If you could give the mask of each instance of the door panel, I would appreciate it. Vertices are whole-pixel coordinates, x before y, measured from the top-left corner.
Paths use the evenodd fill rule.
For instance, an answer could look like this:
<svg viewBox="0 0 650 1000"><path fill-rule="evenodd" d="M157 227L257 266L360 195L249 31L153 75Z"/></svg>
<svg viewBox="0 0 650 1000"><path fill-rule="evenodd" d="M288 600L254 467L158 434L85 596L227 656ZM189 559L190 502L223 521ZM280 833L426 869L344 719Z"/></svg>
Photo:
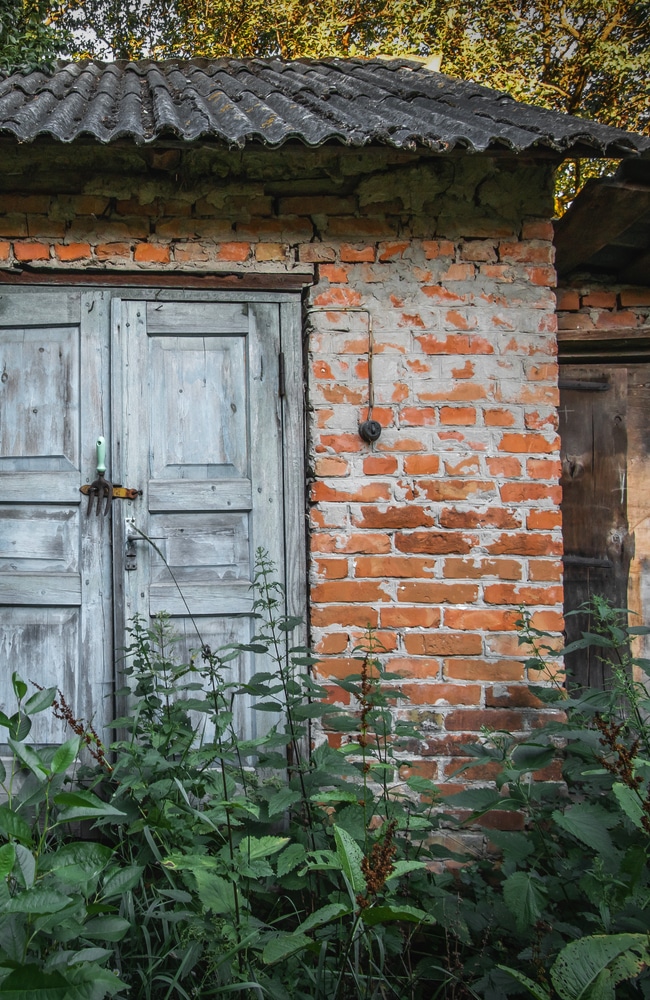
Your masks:
<svg viewBox="0 0 650 1000"><path fill-rule="evenodd" d="M114 303L114 348L123 363L114 362L115 382L114 417L121 421L121 430L115 432L115 463L123 483L142 489L142 497L125 509L119 533L126 552L129 546L132 569L116 571L116 592L123 588L124 619L166 611L173 617L173 627L185 637L185 656L205 643L215 648L227 641L249 642L252 632L252 583L256 548L265 547L283 574L282 449L281 401L278 392L279 306L257 303L167 302L161 305L122 300ZM242 676L251 668L243 655L230 669ZM254 732L254 715L238 721L246 733Z"/></svg>
<svg viewBox="0 0 650 1000"><path fill-rule="evenodd" d="M86 519L79 488L93 470L94 442L105 422L101 398L102 367L86 362L95 317L89 318L87 296L79 291L50 293L3 291L0 295L0 584L0 614L2 618L0 709L10 713L16 710L9 678L15 669L26 682L59 686L76 717L103 722L105 705L102 696L111 688L111 630L104 627L111 619L110 591L107 556L110 527L103 519ZM34 719L33 738L45 742L64 736L63 724L45 712Z"/></svg>

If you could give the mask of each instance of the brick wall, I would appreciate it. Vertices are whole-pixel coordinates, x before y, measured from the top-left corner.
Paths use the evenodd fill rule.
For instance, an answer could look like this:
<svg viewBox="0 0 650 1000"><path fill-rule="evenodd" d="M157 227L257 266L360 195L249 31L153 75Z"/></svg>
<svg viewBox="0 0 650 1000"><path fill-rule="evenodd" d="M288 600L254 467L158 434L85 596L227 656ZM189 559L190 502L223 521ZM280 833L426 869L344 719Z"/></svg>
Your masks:
<svg viewBox="0 0 650 1000"><path fill-rule="evenodd" d="M532 608L537 627L561 628L561 554L557 383L550 169L531 162L477 157L439 158L387 150L288 149L281 153L117 149L100 150L88 143L73 151L44 144L30 148L8 147L0 185L0 263L6 270L27 265L48 271L94 269L188 273L265 272L305 273L310 464L311 628L322 677L338 677L358 668L352 653L368 623L377 629L390 668L400 672L409 702L399 710L425 726L422 772L443 780L453 771L461 744L484 726L525 731L540 715L527 684L532 678L514 628L520 604ZM384 430L375 445L362 442L356 428L368 414L369 391L375 392L373 414ZM369 386L369 339L373 335L372 382Z"/></svg>
<svg viewBox="0 0 650 1000"><path fill-rule="evenodd" d="M569 287L559 288L557 295L558 327L564 334L565 339L570 339L572 331L589 334L601 332L607 337L625 336L625 331L647 331L650 326L650 287L628 286L599 283L592 280L577 281Z"/></svg>

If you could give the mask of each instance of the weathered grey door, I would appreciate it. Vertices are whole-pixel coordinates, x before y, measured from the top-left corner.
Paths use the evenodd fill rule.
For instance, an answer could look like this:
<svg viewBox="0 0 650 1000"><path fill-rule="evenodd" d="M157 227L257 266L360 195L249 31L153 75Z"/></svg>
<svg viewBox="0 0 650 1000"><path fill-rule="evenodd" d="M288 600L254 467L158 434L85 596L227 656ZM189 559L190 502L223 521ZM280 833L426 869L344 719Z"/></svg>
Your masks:
<svg viewBox="0 0 650 1000"><path fill-rule="evenodd" d="M301 465L299 336L296 303L288 296L251 295L246 302L219 295L75 289L0 290L0 612L2 616L0 709L12 710L11 671L39 684L59 686L76 715L101 727L112 713L116 671L130 618L168 611L187 651L207 642L213 649L227 642L248 640L252 628L250 587L257 547L266 548L287 585L293 611L301 603ZM143 492L135 501L114 500L110 518L89 513L79 487L95 478L95 441L101 433L109 442L107 478ZM51 717L42 716L34 736L40 741L55 740L62 729ZM279 382L281 352L286 356L286 396ZM231 667L237 677L251 667L242 658ZM254 732L254 715L244 721L248 732Z"/></svg>

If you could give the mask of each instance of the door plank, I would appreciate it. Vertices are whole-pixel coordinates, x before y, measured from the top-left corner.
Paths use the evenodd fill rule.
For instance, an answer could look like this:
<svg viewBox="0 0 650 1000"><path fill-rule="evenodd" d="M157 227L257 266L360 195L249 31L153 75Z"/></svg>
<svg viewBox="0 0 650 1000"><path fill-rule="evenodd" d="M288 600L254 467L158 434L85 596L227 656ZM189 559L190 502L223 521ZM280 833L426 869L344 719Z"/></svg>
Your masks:
<svg viewBox="0 0 650 1000"><path fill-rule="evenodd" d="M148 480L149 508L151 512L203 510L246 511L252 509L252 487L249 479L211 479L207 480Z"/></svg>

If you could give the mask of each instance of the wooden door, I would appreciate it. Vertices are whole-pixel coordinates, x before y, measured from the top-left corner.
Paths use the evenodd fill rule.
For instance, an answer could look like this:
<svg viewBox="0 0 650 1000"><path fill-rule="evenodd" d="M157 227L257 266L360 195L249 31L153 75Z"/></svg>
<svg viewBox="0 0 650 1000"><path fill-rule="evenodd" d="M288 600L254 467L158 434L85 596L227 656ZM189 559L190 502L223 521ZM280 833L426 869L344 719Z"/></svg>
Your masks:
<svg viewBox="0 0 650 1000"><path fill-rule="evenodd" d="M95 290L39 291L12 290L0 293L0 602L2 616L0 708L11 711L10 674L14 668L27 680L60 687L76 715L101 727L112 714L116 657L127 642L125 630L131 617L168 611L187 651L207 642L212 648L251 637L251 584L256 549L263 546L277 565L278 580L287 584L292 611L299 610L302 594L300 343L295 300L252 295L248 303L206 294L174 295ZM114 500L110 517L89 515L79 486L95 478L95 441L103 433L109 445L108 479L143 491L136 501ZM60 738L62 730L45 714L34 734L39 743ZM287 357L286 396L279 382L280 352ZM231 669L240 679L252 666L242 658ZM254 731L254 712L241 721L248 735Z"/></svg>
<svg viewBox="0 0 650 1000"><path fill-rule="evenodd" d="M627 369L621 365L582 365L564 364L560 381L560 426L562 463L565 612L574 612L595 594L606 597L615 607L626 608L631 547L628 532L627 505ZM572 680L581 685L603 686L608 678L602 664L592 650L583 650L567 656L567 666ZM588 614L569 614L565 621L568 642L578 638L581 632L592 630Z"/></svg>

